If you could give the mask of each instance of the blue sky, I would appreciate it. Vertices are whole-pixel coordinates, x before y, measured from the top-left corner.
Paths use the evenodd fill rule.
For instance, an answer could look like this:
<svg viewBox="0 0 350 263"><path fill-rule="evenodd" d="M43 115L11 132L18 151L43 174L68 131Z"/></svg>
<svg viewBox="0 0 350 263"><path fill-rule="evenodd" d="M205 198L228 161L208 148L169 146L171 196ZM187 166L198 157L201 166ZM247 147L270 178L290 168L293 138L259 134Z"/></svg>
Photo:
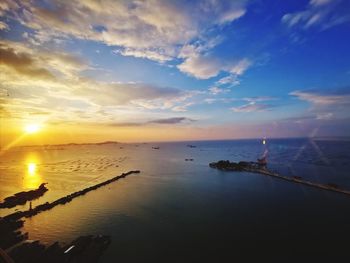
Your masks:
<svg viewBox="0 0 350 263"><path fill-rule="evenodd" d="M0 66L2 70L0 92L2 118L10 123L39 121L49 126L79 123L80 127L103 126L110 130L116 129L131 130L149 129L155 135L139 139L154 139L165 130L171 131L168 139L209 139L255 137L333 136L348 136L350 128L350 2L345 0L276 1L269 0L205 1L77 1L5 1L0 6L1 53Z"/></svg>

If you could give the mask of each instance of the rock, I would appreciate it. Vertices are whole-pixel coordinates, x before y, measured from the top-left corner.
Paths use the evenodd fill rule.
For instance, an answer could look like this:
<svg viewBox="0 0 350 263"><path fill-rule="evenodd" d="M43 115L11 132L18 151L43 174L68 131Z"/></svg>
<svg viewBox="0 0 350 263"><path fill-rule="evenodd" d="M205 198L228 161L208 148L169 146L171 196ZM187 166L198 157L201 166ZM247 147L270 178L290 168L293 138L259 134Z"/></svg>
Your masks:
<svg viewBox="0 0 350 263"><path fill-rule="evenodd" d="M341 189L337 184L331 183L326 184L322 184L315 182L311 182L303 179L299 176L285 176L269 170L265 164L253 162L241 162L237 163L226 160L219 160L221 161L211 163L208 165L212 168L227 171L243 171L247 172L256 173L284 180L290 182L301 184L311 187L317 188L322 190L326 190L343 194L350 196L350 190Z"/></svg>
<svg viewBox="0 0 350 263"><path fill-rule="evenodd" d="M23 233L17 230L23 226L24 221L9 217L10 218L0 218L0 234L1 232L0 239L0 248L5 249L10 247L26 239L27 237L27 233Z"/></svg>
<svg viewBox="0 0 350 263"><path fill-rule="evenodd" d="M19 211L14 213L7 216L5 217L8 219L15 220L19 219L23 217L30 217L35 215L43 211L45 211L51 209L56 206L61 204L63 205L70 202L71 201L75 198L79 196L84 195L90 191L95 190L101 187L110 183L118 180L127 176L131 174L137 174L141 172L138 170L133 170L126 173L124 173L118 176L116 176L108 180L95 185L73 193L49 203L49 202L39 205L34 208L24 211Z"/></svg>
<svg viewBox="0 0 350 263"><path fill-rule="evenodd" d="M46 186L47 183L42 183L37 189L33 190L20 192L13 195L14 196L6 197L4 200L4 202L0 203L0 208L10 208L14 207L18 205L23 205L28 201L30 201L38 198L42 196L48 189Z"/></svg>
<svg viewBox="0 0 350 263"><path fill-rule="evenodd" d="M10 249L8 253L11 258L17 263L71 263L93 263L97 262L102 254L109 245L112 239L108 236L97 235L99 236L83 236L79 237L67 246L60 246L58 242L55 243L47 247L38 241L26 241Z"/></svg>

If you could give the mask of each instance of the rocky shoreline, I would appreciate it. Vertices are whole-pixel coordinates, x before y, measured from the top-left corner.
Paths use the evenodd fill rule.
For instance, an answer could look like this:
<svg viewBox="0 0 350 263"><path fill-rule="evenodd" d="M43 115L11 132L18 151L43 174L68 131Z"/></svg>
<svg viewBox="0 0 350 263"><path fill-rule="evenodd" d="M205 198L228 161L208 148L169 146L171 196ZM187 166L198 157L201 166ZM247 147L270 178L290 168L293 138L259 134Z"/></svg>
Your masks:
<svg viewBox="0 0 350 263"><path fill-rule="evenodd" d="M122 173L121 175L114 177L106 181L100 183L93 186L88 187L82 190L75 192L52 202L47 202L43 204L39 205L34 208L24 211L19 211L4 217L5 218L9 218L15 220L17 220L24 217L31 217L43 211L49 210L58 205L63 205L71 201L76 197L84 195L89 192L97 189L101 187L110 183L126 177L127 176L131 174L140 173L139 169L134 171L130 171L126 173Z"/></svg>
<svg viewBox="0 0 350 263"><path fill-rule="evenodd" d="M7 254L15 263L60 263L92 263L97 262L103 253L107 248L111 242L111 238L108 236L93 236L80 236L69 244L62 246L57 242L56 242L49 246L45 246L38 241L26 241L10 249Z"/></svg>
<svg viewBox="0 0 350 263"><path fill-rule="evenodd" d="M47 183L42 183L37 189L33 190L20 192L15 194L12 196L6 197L2 203L0 203L0 208L10 208L14 207L18 205L23 205L27 202L38 198L45 194L45 192L49 190L46 186Z"/></svg>
<svg viewBox="0 0 350 263"><path fill-rule="evenodd" d="M332 183L324 184L308 181L299 176L293 176L293 177L281 175L277 173L270 171L266 166L260 165L255 162L250 162L242 161L237 163L235 162L231 162L228 160L219 160L221 161L211 163L208 165L212 168L225 171L242 171L247 172L256 173L269 176L284 180L290 182L301 184L312 187L320 189L339 193L344 194L350 196L350 191L343 189L339 188L336 184Z"/></svg>
<svg viewBox="0 0 350 263"><path fill-rule="evenodd" d="M97 259L110 242L110 237L102 236L94 237L90 236L84 237L80 237L76 240L72 242L71 247L72 253L76 256L68 256L63 253L65 251L65 247L60 247L57 242L51 246L47 248L38 241L29 243L24 241L28 238L28 233L22 233L19 229L23 226L24 222L23 217L31 217L43 211L49 210L58 205L63 205L71 201L76 197L84 195L89 192L130 175L140 173L140 170L133 170L114 177L105 181L68 195L50 203L49 202L36 206L35 208L24 211L19 211L1 218L0 219L0 252L7 254L3 250L7 249L10 256L15 259L16 258L15 262L97 262ZM31 257L40 259L41 260L32 261L25 255L31 255ZM57 261L56 258L61 259Z"/></svg>

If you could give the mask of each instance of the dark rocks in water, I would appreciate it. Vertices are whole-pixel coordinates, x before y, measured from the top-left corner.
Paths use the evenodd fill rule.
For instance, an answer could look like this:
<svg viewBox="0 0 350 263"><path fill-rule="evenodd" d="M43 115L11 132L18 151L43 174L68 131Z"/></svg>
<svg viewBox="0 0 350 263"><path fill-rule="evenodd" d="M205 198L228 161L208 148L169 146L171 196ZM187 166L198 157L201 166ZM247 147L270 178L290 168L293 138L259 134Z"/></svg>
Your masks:
<svg viewBox="0 0 350 263"><path fill-rule="evenodd" d="M26 239L27 237L27 233L23 234L18 229L22 227L24 223L24 221L10 218L0 218L0 248L5 249L6 249Z"/></svg>
<svg viewBox="0 0 350 263"><path fill-rule="evenodd" d="M196 148L196 146L194 145L188 144L187 147L192 148Z"/></svg>
<svg viewBox="0 0 350 263"><path fill-rule="evenodd" d="M194 161L194 159L192 158L186 158L185 161Z"/></svg>
<svg viewBox="0 0 350 263"><path fill-rule="evenodd" d="M220 170L235 171L244 171L250 169L257 169L259 168L259 164L252 162L248 162L242 161L237 163L235 162L231 162L228 160L219 160L221 161L211 163L208 165L212 168L215 168Z"/></svg>
<svg viewBox="0 0 350 263"><path fill-rule="evenodd" d="M227 171L241 171L261 174L264 175L269 176L287 181L304 185L320 189L345 194L350 197L350 190L341 189L338 185L333 183L323 184L315 182L308 181L303 179L299 176L285 176L269 170L265 164L258 163L254 162L238 162L238 163L222 160L221 161L210 163L209 166L216 169Z"/></svg>
<svg viewBox="0 0 350 263"><path fill-rule="evenodd" d="M33 216L43 211L49 210L58 205L67 203L77 197L110 183L126 177L131 174L140 173L140 170L132 170L95 185L73 193L59 199L51 203L47 202L25 211L19 211L6 216L2 218L0 216L0 248L10 250L9 255L13 258L16 263L30 263L34 262L63 263L67 262L82 263L90 263L97 262L103 251L107 248L111 241L110 237L106 236L86 236L80 237L74 241L69 245L65 247L61 247L58 243L54 243L52 246L46 247L37 241L33 242L22 242L28 238L28 233L23 233L17 229L22 228L24 221L20 218Z"/></svg>
<svg viewBox="0 0 350 263"><path fill-rule="evenodd" d="M333 183L329 183L326 185L332 188L338 189L339 187L337 184Z"/></svg>
<svg viewBox="0 0 350 263"><path fill-rule="evenodd" d="M84 195L89 192L97 189L103 186L123 178L131 174L137 174L141 172L138 170L133 170L126 173L123 173L110 179L95 185L91 186L79 191L75 192L64 197L58 199L50 203L49 202L39 205L34 208L24 211L19 211L9 215L5 217L5 218L13 220L17 220L24 217L31 217L43 211L49 210L58 205L63 205L71 201L75 198L79 196Z"/></svg>
<svg viewBox="0 0 350 263"><path fill-rule="evenodd" d="M159 147L152 147L152 149L160 150L159 149L161 148Z"/></svg>
<svg viewBox="0 0 350 263"><path fill-rule="evenodd" d="M98 262L99 258L109 245L112 239L108 236L93 236L83 236L79 237L66 246L62 246L57 242L47 247L38 241L26 241L16 246L9 250L8 255L17 263L55 263L93 263Z"/></svg>
<svg viewBox="0 0 350 263"><path fill-rule="evenodd" d="M47 183L42 183L37 189L33 190L20 192L13 195L14 196L6 197L4 200L4 202L0 203L0 208L10 208L14 207L18 205L23 205L28 201L30 201L38 198L44 194L48 189L46 186Z"/></svg>

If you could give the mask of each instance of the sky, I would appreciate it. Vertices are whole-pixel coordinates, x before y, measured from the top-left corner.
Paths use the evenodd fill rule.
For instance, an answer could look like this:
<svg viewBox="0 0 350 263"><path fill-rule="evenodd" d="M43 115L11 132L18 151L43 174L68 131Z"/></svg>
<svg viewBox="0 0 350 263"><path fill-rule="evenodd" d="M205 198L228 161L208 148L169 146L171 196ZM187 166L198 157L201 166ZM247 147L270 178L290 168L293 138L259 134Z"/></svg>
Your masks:
<svg viewBox="0 0 350 263"><path fill-rule="evenodd" d="M265 0L215 0L191 1L151 0L147 1L79 0L22 1L6 0L0 2L0 142L2 146L17 144L116 141L163 141L287 137L349 136L350 129L350 0L287 0L283 1ZM24 129L29 125L40 125L40 131L29 135Z"/></svg>

